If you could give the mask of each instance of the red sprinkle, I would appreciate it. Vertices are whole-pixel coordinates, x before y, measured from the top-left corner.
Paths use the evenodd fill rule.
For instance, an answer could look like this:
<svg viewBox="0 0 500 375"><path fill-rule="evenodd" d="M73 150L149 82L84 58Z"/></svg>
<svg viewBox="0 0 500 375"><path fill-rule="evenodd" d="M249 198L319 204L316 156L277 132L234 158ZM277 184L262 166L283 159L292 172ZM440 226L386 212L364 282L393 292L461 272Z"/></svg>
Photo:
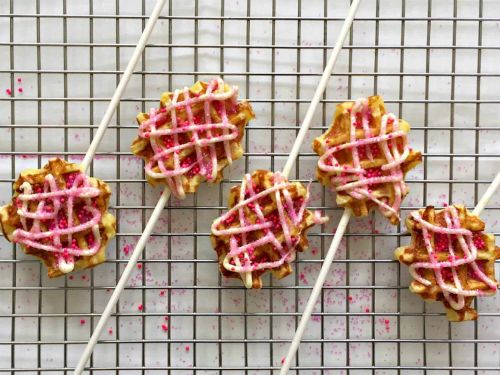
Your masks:
<svg viewBox="0 0 500 375"><path fill-rule="evenodd" d="M168 331L168 326L166 324L162 324L161 327L163 331Z"/></svg>
<svg viewBox="0 0 500 375"><path fill-rule="evenodd" d="M282 357L281 360L281 364L284 364L285 360L285 357Z"/></svg>
<svg viewBox="0 0 500 375"><path fill-rule="evenodd" d="M366 307L368 308L365 308L365 312L368 313L370 312L370 308Z"/></svg>
<svg viewBox="0 0 500 375"><path fill-rule="evenodd" d="M6 94L10 96L12 95L12 93L11 88L10 90L9 88L5 90Z"/></svg>
<svg viewBox="0 0 500 375"><path fill-rule="evenodd" d="M22 82L22 78L20 77L18 77L17 80L18 83L21 83Z"/></svg>
<svg viewBox="0 0 500 375"><path fill-rule="evenodd" d="M140 262L138 265L137 263L137 268L140 269L142 269L142 265Z"/></svg>
<svg viewBox="0 0 500 375"><path fill-rule="evenodd" d="M160 291L159 295L161 296L165 296L165 291L161 290L163 291Z"/></svg>
<svg viewBox="0 0 500 375"><path fill-rule="evenodd" d="M185 346L185 351L189 352L188 351L190 350L190 346L188 345Z"/></svg>
<svg viewBox="0 0 500 375"><path fill-rule="evenodd" d="M68 277L71 281L72 279L73 281L74 277L73 275L69 275Z"/></svg>
<svg viewBox="0 0 500 375"><path fill-rule="evenodd" d="M86 323L85 319L81 319L80 322L81 325L84 325Z"/></svg>
<svg viewBox="0 0 500 375"><path fill-rule="evenodd" d="M19 87L18 90L19 93L23 93L23 88L21 87Z"/></svg>
<svg viewBox="0 0 500 375"><path fill-rule="evenodd" d="M138 305L138 310L141 311L143 310L143 305L141 304Z"/></svg>
<svg viewBox="0 0 500 375"><path fill-rule="evenodd" d="M114 329L110 328L109 327L108 332L110 335L113 334L113 330Z"/></svg>

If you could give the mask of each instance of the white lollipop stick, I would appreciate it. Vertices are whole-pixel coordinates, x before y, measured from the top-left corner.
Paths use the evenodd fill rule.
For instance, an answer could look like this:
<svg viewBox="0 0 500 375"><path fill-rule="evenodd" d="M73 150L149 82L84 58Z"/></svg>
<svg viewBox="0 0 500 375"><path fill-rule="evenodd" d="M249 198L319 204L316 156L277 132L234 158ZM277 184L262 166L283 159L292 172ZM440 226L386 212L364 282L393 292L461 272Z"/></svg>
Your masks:
<svg viewBox="0 0 500 375"><path fill-rule="evenodd" d="M474 215L480 216L480 215L486 206L493 195L499 187L500 185L500 172L498 172L496 176L490 185L477 204L473 212Z"/></svg>
<svg viewBox="0 0 500 375"><path fill-rule="evenodd" d="M74 373L78 375L82 373L88 360L89 359L98 340L118 300L128 281L130 276L136 265L138 258L140 257L148 239L170 196L170 192L168 188L165 188L133 252L120 278L120 279L109 300L79 361Z"/></svg>
<svg viewBox="0 0 500 375"><path fill-rule="evenodd" d="M165 188L138 242L102 315L79 361L74 373L79 375L83 372L85 365L90 357L101 333L113 309L131 274L160 215L170 196L170 191ZM152 12L130 60L109 104L95 136L87 152L81 165L82 171L87 170L102 139L106 129L115 111L121 97L130 79L134 69L141 55L165 4L166 0L158 0Z"/></svg>
<svg viewBox="0 0 500 375"><path fill-rule="evenodd" d="M111 100L101 121L95 135L81 164L81 168L84 173L88 169L97 149L100 144L111 119L117 107L125 89L126 88L139 59L150 36L166 0L158 0L145 27L143 32L136 46L132 56L114 93Z"/></svg>
<svg viewBox="0 0 500 375"><path fill-rule="evenodd" d="M354 0L351 5L342 27L340 34L333 49L330 57L327 63L311 102L306 113L305 117L291 151L281 175L288 177L299 153L300 148L304 140L317 107L325 90L343 45L346 38L361 0Z"/></svg>

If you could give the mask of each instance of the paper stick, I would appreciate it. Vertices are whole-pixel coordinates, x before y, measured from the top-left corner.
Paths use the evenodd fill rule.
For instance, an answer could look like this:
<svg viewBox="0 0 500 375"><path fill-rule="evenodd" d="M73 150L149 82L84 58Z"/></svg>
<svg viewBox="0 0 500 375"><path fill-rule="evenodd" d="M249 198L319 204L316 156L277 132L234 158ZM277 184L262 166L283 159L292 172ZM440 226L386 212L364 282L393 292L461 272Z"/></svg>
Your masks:
<svg viewBox="0 0 500 375"><path fill-rule="evenodd" d="M97 149L101 142L106 130L117 107L125 89L126 88L139 59L152 32L157 20L166 1L167 0L158 0L155 6L140 38L135 48L132 56L114 93L102 119L86 154L81 164L81 168L83 172L86 172L90 165Z"/></svg>
<svg viewBox="0 0 500 375"><path fill-rule="evenodd" d="M480 199L475 208L473 211L473 214L479 216L482 212L486 206L493 195L499 187L500 185L500 172L498 172L496 176L486 191Z"/></svg>
<svg viewBox="0 0 500 375"><path fill-rule="evenodd" d="M170 191L165 188L137 244L103 313L79 361L74 373L78 375L82 373L88 360L91 355L100 335L120 296L145 246L148 239L170 196ZM158 0L153 10L118 86L115 91L109 104L95 136L82 162L81 167L84 172L88 169L96 151L102 139L106 129L117 107L120 99L130 79L134 69L140 57L165 4L166 0Z"/></svg>

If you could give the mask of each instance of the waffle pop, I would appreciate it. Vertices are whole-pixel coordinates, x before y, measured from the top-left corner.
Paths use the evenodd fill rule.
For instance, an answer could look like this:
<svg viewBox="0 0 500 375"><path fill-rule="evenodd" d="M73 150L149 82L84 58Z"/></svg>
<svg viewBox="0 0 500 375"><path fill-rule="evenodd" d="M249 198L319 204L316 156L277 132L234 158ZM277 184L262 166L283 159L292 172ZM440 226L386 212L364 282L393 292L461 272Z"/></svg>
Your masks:
<svg viewBox="0 0 500 375"><path fill-rule="evenodd" d="M307 230L315 224L324 223L327 219L317 211L313 213L305 208L309 199L309 188L298 182L290 182L279 173L263 170L257 170L251 175L246 173L240 186L234 186L230 191L228 203L229 210L213 222L211 241L217 253L221 272L226 277L241 278L247 288L260 288L262 284L261 275L269 270L278 278L283 278L292 272L290 264L294 259L297 251L302 251L308 247Z"/></svg>
<svg viewBox="0 0 500 375"><path fill-rule="evenodd" d="M105 261L105 249L109 239L115 235L115 218L107 210L111 192L108 185L100 180L86 176L81 170L79 166L60 159L52 159L41 169L24 170L14 184L14 195L11 203L0 209L0 217L3 233L9 241L20 244L24 251L43 260L47 267L49 277L56 277L70 272L74 270L92 267Z"/></svg>
<svg viewBox="0 0 500 375"><path fill-rule="evenodd" d="M477 312L471 305L475 296L495 295L498 283L495 279L495 272L494 268L495 260L500 258L500 248L495 245L495 235L484 233L485 223L477 216L469 213L467 209L460 205L453 205L440 210L429 207L412 212L406 220L407 227L411 234L412 240L409 246L398 248L395 252L395 258L404 264L409 265L409 271L413 279L409 290L427 300L442 301L447 311L447 316L450 321L460 321L473 320L477 318Z"/></svg>
<svg viewBox="0 0 500 375"><path fill-rule="evenodd" d="M354 216L366 216L370 210L376 208L394 224L398 224L401 202L409 192L404 180L407 172L421 162L421 153L409 148L407 136L410 126L406 121L398 119L391 113L387 113L382 98L377 95L351 102L345 102L337 106L332 125L329 130L313 141L313 149L320 156L317 171L318 180L324 185L329 187L337 193L336 201L339 206L351 209Z"/></svg>
<svg viewBox="0 0 500 375"><path fill-rule="evenodd" d="M247 101L237 102L237 88L229 86L221 78L208 82L197 82L190 88L163 93L159 109L153 109L148 113L140 113L137 118L139 125L139 135L133 142L131 148L134 154L144 159L147 180L152 184L164 183L168 186L172 194L181 199L188 193L194 192L202 181L217 182L222 178L222 169L243 155L243 150L240 143L247 123L255 116L251 106Z"/></svg>

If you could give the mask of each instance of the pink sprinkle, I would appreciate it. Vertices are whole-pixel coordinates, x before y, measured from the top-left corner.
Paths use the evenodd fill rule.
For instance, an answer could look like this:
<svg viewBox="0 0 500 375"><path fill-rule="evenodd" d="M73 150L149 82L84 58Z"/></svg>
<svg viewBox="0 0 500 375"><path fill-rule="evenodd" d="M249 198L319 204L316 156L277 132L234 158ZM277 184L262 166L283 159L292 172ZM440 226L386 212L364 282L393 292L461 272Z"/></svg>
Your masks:
<svg viewBox="0 0 500 375"><path fill-rule="evenodd" d="M366 307L368 308L365 308L365 312L368 313L370 312L370 308Z"/></svg>
<svg viewBox="0 0 500 375"><path fill-rule="evenodd" d="M108 330L108 334L111 334L109 335L113 334L113 329L110 327Z"/></svg>
<svg viewBox="0 0 500 375"><path fill-rule="evenodd" d="M84 325L86 323L85 319L81 319L80 322L81 325Z"/></svg>
<svg viewBox="0 0 500 375"><path fill-rule="evenodd" d="M163 331L168 331L168 326L166 324L162 324L161 327Z"/></svg>
<svg viewBox="0 0 500 375"><path fill-rule="evenodd" d="M143 305L141 304L138 305L138 310L141 311L143 310Z"/></svg>
<svg viewBox="0 0 500 375"><path fill-rule="evenodd" d="M140 269L142 269L142 264L138 263L140 264L137 264L137 268Z"/></svg>
<svg viewBox="0 0 500 375"><path fill-rule="evenodd" d="M161 290L163 291L160 291L159 295L161 296L165 296L165 291Z"/></svg>
<svg viewBox="0 0 500 375"><path fill-rule="evenodd" d="M5 91L7 95L11 96L12 94L12 93L11 89L7 88Z"/></svg>
<svg viewBox="0 0 500 375"><path fill-rule="evenodd" d="M387 326L390 322L387 318L384 322Z"/></svg>
<svg viewBox="0 0 500 375"><path fill-rule="evenodd" d="M18 83L21 83L22 81L21 77L18 77L17 80Z"/></svg>
<svg viewBox="0 0 500 375"><path fill-rule="evenodd" d="M131 246L127 245L125 247L124 245L123 252L126 254L124 255L128 255L130 251L130 247Z"/></svg>
<svg viewBox="0 0 500 375"><path fill-rule="evenodd" d="M190 346L188 345L185 346L185 350L187 353L190 349Z"/></svg>
<svg viewBox="0 0 500 375"><path fill-rule="evenodd" d="M285 357L282 357L281 360L281 364L284 364L285 360Z"/></svg>
<svg viewBox="0 0 500 375"><path fill-rule="evenodd" d="M21 87L19 87L18 90L19 93L23 93L23 88Z"/></svg>

